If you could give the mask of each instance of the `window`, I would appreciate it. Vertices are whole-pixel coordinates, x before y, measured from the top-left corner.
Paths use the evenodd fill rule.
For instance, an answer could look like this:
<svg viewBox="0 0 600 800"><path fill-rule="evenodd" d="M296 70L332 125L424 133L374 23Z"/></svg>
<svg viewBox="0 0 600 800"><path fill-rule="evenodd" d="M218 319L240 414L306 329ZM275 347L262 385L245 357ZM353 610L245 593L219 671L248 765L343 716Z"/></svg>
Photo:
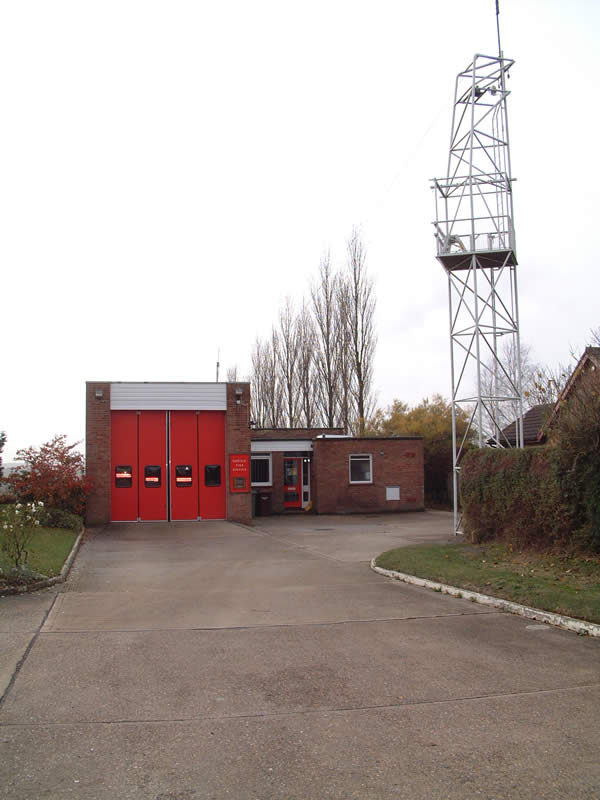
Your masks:
<svg viewBox="0 0 600 800"><path fill-rule="evenodd" d="M298 472L298 459L294 458L292 459L284 459L284 470L283 481L285 486L294 486L298 484L299 477Z"/></svg>
<svg viewBox="0 0 600 800"><path fill-rule="evenodd" d="M117 465L115 468L115 488L132 488L132 465Z"/></svg>
<svg viewBox="0 0 600 800"><path fill-rule="evenodd" d="M161 469L160 465L146 465L144 468L144 486L147 488L161 488Z"/></svg>
<svg viewBox="0 0 600 800"><path fill-rule="evenodd" d="M272 485L272 465L271 454L266 454L262 455L251 455L251 484L254 486L268 486Z"/></svg>
<svg viewBox="0 0 600 800"><path fill-rule="evenodd" d="M210 487L221 486L221 465L205 465L205 486Z"/></svg>
<svg viewBox="0 0 600 800"><path fill-rule="evenodd" d="M372 483L372 455L368 454L349 455L349 461L350 483Z"/></svg>
<svg viewBox="0 0 600 800"><path fill-rule="evenodd" d="M175 470L175 485L179 488L192 488L192 465L176 465Z"/></svg>

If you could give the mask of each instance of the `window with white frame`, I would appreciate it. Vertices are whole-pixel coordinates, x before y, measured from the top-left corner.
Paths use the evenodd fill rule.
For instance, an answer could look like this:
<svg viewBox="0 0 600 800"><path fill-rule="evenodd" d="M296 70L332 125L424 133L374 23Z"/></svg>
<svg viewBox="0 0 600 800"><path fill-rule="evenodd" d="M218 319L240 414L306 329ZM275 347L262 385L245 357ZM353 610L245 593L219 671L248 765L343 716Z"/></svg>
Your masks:
<svg viewBox="0 0 600 800"><path fill-rule="evenodd" d="M270 453L269 454L251 455L251 486L272 486L272 457Z"/></svg>
<svg viewBox="0 0 600 800"><path fill-rule="evenodd" d="M349 456L349 476L351 484L369 484L373 482L372 463L372 454L354 454Z"/></svg>

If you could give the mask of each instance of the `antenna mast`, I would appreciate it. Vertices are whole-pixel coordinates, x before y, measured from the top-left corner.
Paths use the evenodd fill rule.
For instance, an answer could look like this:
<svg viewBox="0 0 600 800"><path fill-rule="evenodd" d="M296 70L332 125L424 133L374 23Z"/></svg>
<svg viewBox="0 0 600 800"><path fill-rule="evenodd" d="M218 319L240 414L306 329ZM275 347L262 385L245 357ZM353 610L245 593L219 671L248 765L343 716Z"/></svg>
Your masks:
<svg viewBox="0 0 600 800"><path fill-rule="evenodd" d="M496 24L497 28L498 50L498 54L499 58L502 58L502 54L500 34L500 30L499 17L500 13L499 6L499 0L496 0Z"/></svg>
<svg viewBox="0 0 600 800"><path fill-rule="evenodd" d="M500 47L499 8L496 0L499 57L476 54L471 63L456 79L451 138L446 178L434 179L436 215L434 225L438 259L448 278L449 302L453 447L453 477L454 533L459 533L461 521L458 506L458 477L465 444L474 438L479 446L523 447L523 411L517 289L517 266L511 170L506 102L508 96L505 81L514 62L503 57ZM457 435L457 419L467 419L467 432ZM514 434L503 430L514 420ZM497 347L501 338L505 346Z"/></svg>

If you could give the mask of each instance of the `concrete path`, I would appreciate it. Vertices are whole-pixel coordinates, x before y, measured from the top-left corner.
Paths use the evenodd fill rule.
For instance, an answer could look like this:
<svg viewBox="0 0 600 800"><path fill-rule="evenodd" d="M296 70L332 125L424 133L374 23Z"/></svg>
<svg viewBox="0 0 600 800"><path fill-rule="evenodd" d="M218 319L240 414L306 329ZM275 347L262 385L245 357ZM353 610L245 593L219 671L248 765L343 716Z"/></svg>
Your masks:
<svg viewBox="0 0 600 800"><path fill-rule="evenodd" d="M441 512L383 517L305 517L259 520L253 529L226 523L114 525L95 533L83 545L68 583L57 593L0 600L0 640L25 656L0 706L0 797L170 800L334 798L344 800L467 798L597 798L600 794L600 642L380 577L368 569L368 559L379 551L410 542L448 539L449 517Z"/></svg>

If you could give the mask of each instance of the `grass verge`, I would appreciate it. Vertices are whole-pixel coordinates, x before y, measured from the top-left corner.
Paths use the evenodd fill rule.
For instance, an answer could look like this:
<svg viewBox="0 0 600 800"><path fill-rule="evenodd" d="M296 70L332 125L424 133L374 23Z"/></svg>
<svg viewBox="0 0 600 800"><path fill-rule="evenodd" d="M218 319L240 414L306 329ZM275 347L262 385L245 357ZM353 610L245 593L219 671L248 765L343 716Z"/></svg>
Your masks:
<svg viewBox="0 0 600 800"><path fill-rule="evenodd" d="M570 556L532 552L515 552L497 542L475 545L467 543L419 546L394 549L381 554L375 561L378 566L505 599L522 604L600 624L600 557Z"/></svg>
<svg viewBox="0 0 600 800"><path fill-rule="evenodd" d="M40 527L35 531L28 549L28 567L35 572L49 577L53 577L59 574L65 561L68 556L77 537L78 533L72 530ZM4 581L1 573L8 573L12 566L11 562L7 559L4 553L0 552L0 584Z"/></svg>

